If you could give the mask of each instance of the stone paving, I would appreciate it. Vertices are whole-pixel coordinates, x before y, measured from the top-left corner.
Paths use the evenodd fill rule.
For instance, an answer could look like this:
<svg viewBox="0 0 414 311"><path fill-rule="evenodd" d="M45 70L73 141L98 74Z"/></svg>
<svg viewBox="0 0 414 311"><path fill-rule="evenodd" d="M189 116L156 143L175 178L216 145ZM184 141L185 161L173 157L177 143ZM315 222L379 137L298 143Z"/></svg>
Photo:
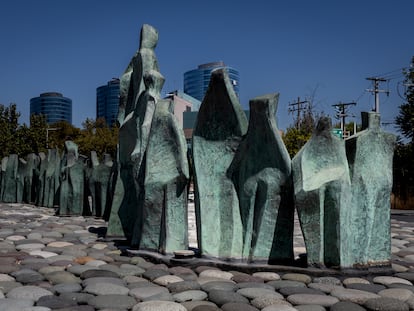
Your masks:
<svg viewBox="0 0 414 311"><path fill-rule="evenodd" d="M329 310L333 311L382 310L386 311L401 310L414 310L414 216L409 212L393 212L392 234L393 272L386 275L314 275L310 269L302 269L301 273L274 269L249 273L200 265L194 268L155 263L138 256L125 256L121 247L103 238L106 223L101 219L78 217L55 217L53 209L41 208L19 204L0 204L0 311L95 311L118 311L131 310L136 311L177 310L210 311L215 310L234 311L288 311L293 310L310 311ZM296 222L295 239L295 254L299 255L305 248ZM191 244L195 246L193 215L190 211Z"/></svg>

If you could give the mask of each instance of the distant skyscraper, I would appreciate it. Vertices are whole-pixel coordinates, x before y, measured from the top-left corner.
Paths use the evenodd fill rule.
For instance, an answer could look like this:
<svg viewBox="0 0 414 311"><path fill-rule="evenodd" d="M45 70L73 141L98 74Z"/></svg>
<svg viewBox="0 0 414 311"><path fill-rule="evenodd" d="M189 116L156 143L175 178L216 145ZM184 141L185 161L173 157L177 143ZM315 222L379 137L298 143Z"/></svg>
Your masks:
<svg viewBox="0 0 414 311"><path fill-rule="evenodd" d="M238 97L239 93L239 72L235 69L231 67L226 66L223 62L213 62L211 63L199 65L197 69L191 70L184 73L184 93L185 93L201 101L202 101L209 84L211 73L214 70L220 68L226 68L228 71L231 82L232 81L235 92Z"/></svg>
<svg viewBox="0 0 414 311"><path fill-rule="evenodd" d="M46 120L48 124L52 124L59 121L66 121L71 124L72 122L72 99L65 97L60 93L54 92L48 92L46 93L42 93L39 97L35 97L30 99L30 115L34 114L38 115L41 114L46 116Z"/></svg>
<svg viewBox="0 0 414 311"><path fill-rule="evenodd" d="M120 85L120 80L115 78L114 78L105 85L101 86L96 89L96 117L98 118L102 117L105 118L107 125L111 126L115 123L117 119L119 103Z"/></svg>

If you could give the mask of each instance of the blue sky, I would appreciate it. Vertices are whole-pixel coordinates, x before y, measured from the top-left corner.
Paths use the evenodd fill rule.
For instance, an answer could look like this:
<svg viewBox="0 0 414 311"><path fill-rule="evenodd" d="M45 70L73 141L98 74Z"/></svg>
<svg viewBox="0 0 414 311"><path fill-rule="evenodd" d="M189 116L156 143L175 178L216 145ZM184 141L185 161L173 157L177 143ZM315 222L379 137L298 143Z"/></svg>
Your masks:
<svg viewBox="0 0 414 311"><path fill-rule="evenodd" d="M397 85L403 93L401 68L408 66L414 53L414 44L412 26L414 1L410 0L357 0L338 1L334 0L246 1L221 0L199 1L78 0L15 0L0 2L0 104L15 103L22 114L21 123L29 121L29 100L43 92L57 91L73 100L73 124L78 127L87 118L95 118L96 88L121 75L139 45L139 34L142 23L152 24L159 32L159 41L156 51L161 72L166 79L162 93L183 88L183 73L207 62L222 61L240 71L240 100L243 107L248 107L249 99L268 93L279 92L280 98L277 116L279 128L284 129L293 123L293 116L288 114L288 105L299 97L303 98L314 95L315 110L330 115L334 115L333 104L357 100L357 105L350 110L350 114L355 114L359 123L360 111L372 110L374 97L365 90L372 86L365 78L372 76L384 76L394 78L380 87L390 90L390 97L380 94L380 109L383 121L392 122L402 101L397 92Z"/></svg>

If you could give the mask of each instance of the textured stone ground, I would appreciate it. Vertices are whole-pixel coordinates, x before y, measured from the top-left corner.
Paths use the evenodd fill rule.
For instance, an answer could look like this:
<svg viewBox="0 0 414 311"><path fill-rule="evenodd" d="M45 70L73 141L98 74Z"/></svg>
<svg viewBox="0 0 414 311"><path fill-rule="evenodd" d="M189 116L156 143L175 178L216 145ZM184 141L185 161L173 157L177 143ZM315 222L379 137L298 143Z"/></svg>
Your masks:
<svg viewBox="0 0 414 311"><path fill-rule="evenodd" d="M56 217L53 210L18 204L0 204L0 310L38 311L57 310L63 311L124 310L142 311L169 310L182 310L207 311L214 310L235 311L254 310L277 311L300 310L304 311L329 310L335 311L372 310L414 310L414 216L409 212L394 212L392 226L393 273L386 275L316 275L309 269L302 269L300 273L274 270L250 273L204 266L192 268L153 263L138 256L125 256L121 254L122 247L101 238L106 225L101 219L77 217ZM295 255L304 251L303 240L296 224L295 237ZM193 230L190 234L192 246L196 243ZM190 228L194 228L193 216L190 212Z"/></svg>

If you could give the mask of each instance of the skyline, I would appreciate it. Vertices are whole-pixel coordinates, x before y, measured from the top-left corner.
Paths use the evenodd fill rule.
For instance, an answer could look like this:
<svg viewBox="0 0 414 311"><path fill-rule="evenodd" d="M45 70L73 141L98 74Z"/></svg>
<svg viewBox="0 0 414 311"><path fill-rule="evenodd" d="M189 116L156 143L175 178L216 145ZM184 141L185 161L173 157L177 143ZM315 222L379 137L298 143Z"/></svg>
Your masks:
<svg viewBox="0 0 414 311"><path fill-rule="evenodd" d="M335 112L332 105L342 102L357 102L356 106L349 109L349 113L357 116L356 121L360 124L360 112L372 110L375 97L365 89L372 89L372 83L365 78L372 77L393 78L388 82L380 84L380 89L390 90L390 96L380 93L380 112L384 123L393 122L403 101L397 94L403 92L401 69L409 65L414 52L414 42L410 37L410 20L414 6L409 0L395 2L369 0L360 2L353 0L345 2L320 0L310 2L302 0L283 4L276 1L259 1L254 5L232 1L211 1L207 4L188 0L162 3L140 3L130 0L116 3L108 0L66 1L41 0L34 2L26 0L0 3L0 104L16 103L21 114L20 123L28 123L30 98L36 97L45 92L58 92L73 100L73 125L80 127L85 118L96 118L96 88L121 75L139 46L139 35L142 24L147 23L159 30L159 41L155 50L161 73L166 79L161 95L178 89L183 91L183 74L203 63L222 61L240 72L240 101L243 108L247 108L249 99L269 93L280 92L277 115L278 127L283 130L294 122L294 115L288 113L289 103L314 96L315 110L333 116ZM389 131L396 131L389 125L383 127Z"/></svg>

